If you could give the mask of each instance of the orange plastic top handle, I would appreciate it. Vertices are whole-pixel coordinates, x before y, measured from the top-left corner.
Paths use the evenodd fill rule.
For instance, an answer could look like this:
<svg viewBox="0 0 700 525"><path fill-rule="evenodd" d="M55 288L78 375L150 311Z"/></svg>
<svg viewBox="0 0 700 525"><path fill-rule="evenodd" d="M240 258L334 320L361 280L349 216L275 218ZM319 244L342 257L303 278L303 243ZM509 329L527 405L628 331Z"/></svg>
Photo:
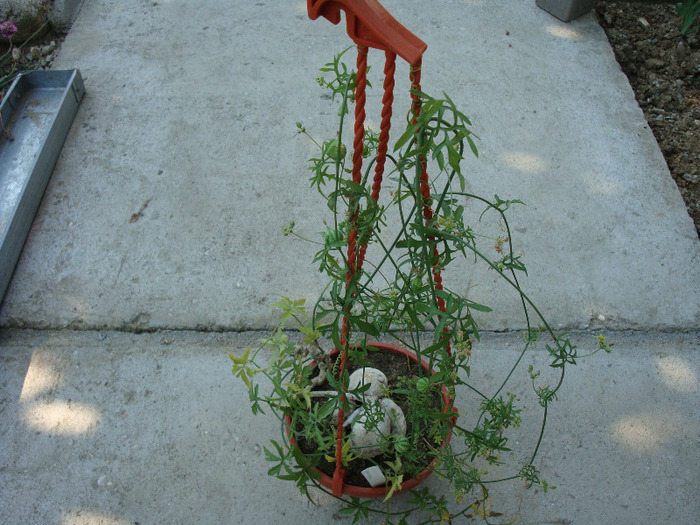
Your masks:
<svg viewBox="0 0 700 525"><path fill-rule="evenodd" d="M322 16L337 25L340 21L340 11L344 10L346 14L348 34L356 44L392 52L399 56L412 65L418 64L427 47L425 43L393 18L389 12L376 0L307 0L307 8L310 19L314 20Z"/></svg>

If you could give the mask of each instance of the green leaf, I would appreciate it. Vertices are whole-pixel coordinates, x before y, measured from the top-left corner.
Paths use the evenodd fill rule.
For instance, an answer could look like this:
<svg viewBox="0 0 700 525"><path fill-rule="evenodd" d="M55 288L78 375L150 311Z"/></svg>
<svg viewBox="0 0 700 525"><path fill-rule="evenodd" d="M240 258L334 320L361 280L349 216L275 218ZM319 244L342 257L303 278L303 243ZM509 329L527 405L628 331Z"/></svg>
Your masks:
<svg viewBox="0 0 700 525"><path fill-rule="evenodd" d="M420 124L416 124L409 126L406 130L396 142L394 146L394 151L398 151L402 147L412 138L414 138L416 133L420 128Z"/></svg>
<svg viewBox="0 0 700 525"><path fill-rule="evenodd" d="M437 160L438 166L441 171L445 169L445 162L444 155L441 150L436 150L433 155L433 158Z"/></svg>
<svg viewBox="0 0 700 525"><path fill-rule="evenodd" d="M407 305L405 312L409 317L414 326L419 330L425 330L425 326L418 317L415 312L414 309ZM418 310L418 308L415 309Z"/></svg>
<svg viewBox="0 0 700 525"><path fill-rule="evenodd" d="M318 413L319 418L324 419L331 415L335 408L336 408L336 404L334 400L330 400L323 404L321 408Z"/></svg>
<svg viewBox="0 0 700 525"><path fill-rule="evenodd" d="M248 362L251 346L249 345L246 349L243 355L239 357L235 356L230 352L229 351L229 356L233 363L238 365L247 364Z"/></svg>
<svg viewBox="0 0 700 525"><path fill-rule="evenodd" d="M333 323L333 325L331 333L331 339L336 349L341 349L343 345L342 344L340 336L340 331L338 326L338 322L337 321Z"/></svg>
<svg viewBox="0 0 700 525"><path fill-rule="evenodd" d="M475 156L476 157L478 158L479 154L477 147L475 143L468 134L466 137L465 137L469 145L471 150Z"/></svg>
<svg viewBox="0 0 700 525"><path fill-rule="evenodd" d="M476 303L468 301L465 300L463 304L469 308L475 310L483 312L491 312L492 310L490 307Z"/></svg>
<svg viewBox="0 0 700 525"><path fill-rule="evenodd" d="M396 243L396 247L399 248L418 248L422 247L423 243L421 240L415 239L405 239Z"/></svg>
<svg viewBox="0 0 700 525"><path fill-rule="evenodd" d="M431 99L432 100L426 101L422 104L419 118L419 122L425 123L429 122L432 117L442 109L443 105L443 101L439 100Z"/></svg>
<svg viewBox="0 0 700 525"><path fill-rule="evenodd" d="M431 354L442 348L443 349L447 348L448 342L449 344L449 339L445 338L440 338L437 342L426 348L423 351L424 354Z"/></svg>
<svg viewBox="0 0 700 525"><path fill-rule="evenodd" d="M379 329L372 323L363 320L357 317L353 316L348 316L349 320L359 328L363 332L374 337L378 337L381 335Z"/></svg>
<svg viewBox="0 0 700 525"><path fill-rule="evenodd" d="M342 180L338 182L341 186L345 187L348 192L354 195L359 195L366 194L367 192L366 188L360 184L352 181Z"/></svg>

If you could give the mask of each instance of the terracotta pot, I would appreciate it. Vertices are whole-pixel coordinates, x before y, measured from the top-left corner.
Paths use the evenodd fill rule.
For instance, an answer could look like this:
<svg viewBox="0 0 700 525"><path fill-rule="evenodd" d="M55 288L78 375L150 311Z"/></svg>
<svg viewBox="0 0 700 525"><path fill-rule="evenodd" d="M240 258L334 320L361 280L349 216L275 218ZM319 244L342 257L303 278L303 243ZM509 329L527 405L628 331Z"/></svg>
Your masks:
<svg viewBox="0 0 700 525"><path fill-rule="evenodd" d="M362 487L344 483L342 490L342 495L353 497L368 498L384 498L387 493L387 488L383 486L371 488L366 487ZM368 342L367 346L381 350L387 351L406 356L413 362L419 361L414 353L403 348L389 343L372 342ZM426 467L418 476L402 482L401 490L394 492L399 493L414 488L430 475L432 471L430 467ZM319 470L314 468L320 475L319 482L328 489L333 490L333 479ZM456 414L456 409L451 407L451 401L448 395L447 389L443 388L442 394L444 406L444 411L453 410ZM291 420L291 416L285 417L289 439L292 445L296 445L294 438L291 434L289 427ZM442 446L446 446L449 442L451 437L451 430L450 430ZM428 364L425 360L421 360L421 365L424 370L428 371ZM434 459L429 466L433 466L438 460ZM455 422L457 416L451 419ZM309 366L314 366L314 362Z"/></svg>

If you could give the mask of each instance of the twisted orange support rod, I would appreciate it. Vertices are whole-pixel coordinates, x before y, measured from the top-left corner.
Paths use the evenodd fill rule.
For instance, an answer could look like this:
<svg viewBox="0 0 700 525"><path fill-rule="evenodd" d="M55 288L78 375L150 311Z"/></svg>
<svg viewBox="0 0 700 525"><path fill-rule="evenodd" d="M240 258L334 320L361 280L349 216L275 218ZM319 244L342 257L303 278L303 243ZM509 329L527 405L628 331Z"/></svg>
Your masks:
<svg viewBox="0 0 700 525"><path fill-rule="evenodd" d="M385 51L386 59L384 70L384 92L382 100L382 105L380 130L375 167L375 173L373 181L371 196L375 201L378 201L381 188L388 149L389 134L391 123L393 100L394 100L393 91L395 83L394 79L396 64L396 55L389 51ZM358 258L358 266L361 267L364 260L367 248L367 242L361 246Z"/></svg>
<svg viewBox="0 0 700 525"><path fill-rule="evenodd" d="M372 190L372 197L377 202L381 186L382 180L388 149L389 133L391 125L392 109L394 97L393 92L395 81L394 81L396 54L389 51L385 51L386 59L384 70L384 92L382 102L381 121L374 180Z"/></svg>
<svg viewBox="0 0 700 525"><path fill-rule="evenodd" d="M424 201L423 210L423 216L425 220L426 226L430 226L434 215L432 207L432 201L427 170L427 159L422 156L419 160L421 172L420 181L420 190ZM417 123L417 117L420 113L421 105L421 101L414 91L420 91L421 68L422 62L420 59L416 64L412 65L410 71L411 92L412 104L411 109L413 116L413 123ZM436 244L433 248L433 256L435 260L433 264L432 276L434 285L436 290L443 290L442 278L439 266L439 252ZM444 313L446 310L445 300L438 296L436 300L437 306L440 311ZM435 241L435 236L428 236L428 240L431 242ZM447 353L451 352L449 343L448 342ZM420 133L419 129L416 133ZM447 331L446 327L443 331Z"/></svg>
<svg viewBox="0 0 700 525"><path fill-rule="evenodd" d="M355 110L352 181L360 185L362 179L363 149L366 95L367 47L358 46L355 98ZM342 467L343 429L345 414L343 408L346 398L345 392L341 392L341 396L336 435L336 465L333 478L332 487L333 494L340 498L342 494L345 471ZM348 251L348 270L346 276L346 288L349 286L357 271L361 268L362 260L357 258L357 238L358 234L356 225L358 203L351 200L350 205L352 215L349 222ZM347 315L344 315L341 341L343 345L340 356L340 375L344 373L346 362L346 350L349 326ZM348 304L344 305L344 311L348 315L351 305L348 297Z"/></svg>

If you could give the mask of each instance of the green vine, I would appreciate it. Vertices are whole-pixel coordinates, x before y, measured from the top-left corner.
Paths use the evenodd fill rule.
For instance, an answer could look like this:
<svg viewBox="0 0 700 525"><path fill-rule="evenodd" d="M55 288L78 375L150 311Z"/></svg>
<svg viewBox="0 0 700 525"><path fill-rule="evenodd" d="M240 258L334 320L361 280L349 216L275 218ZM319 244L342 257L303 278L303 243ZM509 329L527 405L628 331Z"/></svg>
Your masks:
<svg viewBox="0 0 700 525"><path fill-rule="evenodd" d="M335 427L330 422L337 409L349 410L346 393L363 397L362 389L348 393L348 374L339 374L339 361L320 348L324 344L348 351L349 358L363 363L369 339L387 338L414 352L434 373L420 371L418 377L401 379L390 395L404 395L411 410L406 415L411 430L404 436L387 436L380 448L393 459L376 463L386 478L387 497L381 505L348 497L339 513L353 516L353 524L381 513L386 523L448 523L457 516L480 517L486 521L501 514L492 510L489 487L497 482L520 479L527 485L551 489L534 464L546 427L549 404L555 401L569 365L576 365L581 356L566 334L557 334L520 285L519 276L528 273L521 253L515 251L508 215L514 206L525 205L519 199L486 198L468 191L468 174L463 167L466 153L478 157L477 138L471 129L471 121L445 93L441 99L413 89L421 112L407 115L407 128L398 136L386 165L385 181L392 185L388 197L378 202L372 197L370 176L376 161L378 137L371 129L364 132L363 156L367 159L360 184L350 180L352 154L344 139L347 111L353 100L358 75L342 62L344 51L323 67L318 83L340 101L336 136L317 141L299 121L295 130L313 142L319 153L309 159L310 183L324 199L331 214L316 240L297 233L293 221L282 232L311 242L318 247L313 262L329 281L319 299L307 309L304 301L285 298L274 306L282 310L282 322L255 352L249 348L241 357L231 355L234 374L247 385L254 414L268 407L279 419L286 439L312 441L319 453L302 454L297 446L284 447L276 442L265 453L273 465L269 474L295 482L306 495L309 482L328 492L318 481L316 466L335 457ZM487 393L471 384L473 348L481 341L477 318L492 311L490 306L444 283L437 287L435 275L459 259L486 266L511 288L522 309L525 326L522 349L502 380ZM513 456L508 435L521 424L522 409L515 394L507 389L524 356L543 338L554 380L549 384L539 384L542 375L529 366L532 387L543 414L528 463L511 466L510 474L491 475L491 468L498 466L500 474ZM434 471L450 482L454 503L423 488L412 491L407 507L393 511L390 499L405 481L434 460ZM475 394L478 399L471 425L463 422L439 399L453 399L460 386ZM323 401L312 401L316 368L309 363L329 360L323 379L333 389ZM351 272L347 253L351 232L357 235L356 259L367 250L364 268ZM304 339L301 347L290 342L284 329L292 322L301 328ZM365 415L369 429L375 429L382 416L368 403ZM482 231L487 214L501 226L497 234ZM258 389L258 377L264 377L272 383L271 393L263 396ZM355 456L345 440L342 452L343 463L353 463ZM610 351L610 346L601 335L596 351ZM476 205L480 208L477 222L467 222ZM428 181L422 176L427 162ZM429 185L430 197L426 196L424 185Z"/></svg>

